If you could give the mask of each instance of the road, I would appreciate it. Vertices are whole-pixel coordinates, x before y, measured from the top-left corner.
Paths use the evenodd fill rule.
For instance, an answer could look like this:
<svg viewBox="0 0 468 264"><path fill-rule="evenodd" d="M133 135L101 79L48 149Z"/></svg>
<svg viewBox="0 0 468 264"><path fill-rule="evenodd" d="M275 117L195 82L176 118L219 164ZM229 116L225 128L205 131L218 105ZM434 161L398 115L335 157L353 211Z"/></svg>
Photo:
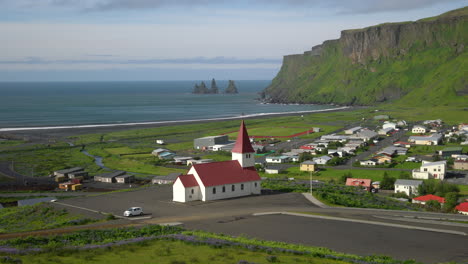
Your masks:
<svg viewBox="0 0 468 264"><path fill-rule="evenodd" d="M133 206L143 206L146 219L129 218L129 224L157 224L180 222L188 229L198 229L235 235L245 234L251 237L317 246L329 247L342 252L365 255L370 254L385 254L400 259L413 258L417 260L432 263L440 261L468 261L466 246L468 236L459 234L468 234L468 225L460 222L468 222L468 216L459 215L370 209L336 208L320 208L310 203L302 194L290 193L245 197L233 199L204 202L178 203L172 202L172 186L154 186L127 192L111 193L97 196L70 198L58 202L62 203L53 205L59 208L65 208L71 212L91 214L95 212L110 213L120 216L126 208ZM279 215L263 216L252 216L257 213L282 212L307 212L315 215L351 220L356 222ZM440 232L418 230L414 228L436 229ZM397 228L387 225L397 225L402 226ZM444 241L437 244L433 241ZM433 252L436 246L440 249Z"/></svg>

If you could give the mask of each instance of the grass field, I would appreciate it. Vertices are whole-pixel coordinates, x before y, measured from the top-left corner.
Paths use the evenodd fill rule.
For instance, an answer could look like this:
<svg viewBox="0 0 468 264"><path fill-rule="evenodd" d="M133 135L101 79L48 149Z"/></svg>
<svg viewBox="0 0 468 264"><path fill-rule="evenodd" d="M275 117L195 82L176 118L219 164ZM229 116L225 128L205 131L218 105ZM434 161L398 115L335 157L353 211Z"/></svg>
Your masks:
<svg viewBox="0 0 468 264"><path fill-rule="evenodd" d="M37 204L39 205L16 207L8 207L0 210L0 233L11 233L28 231L48 229L79 224L88 223L92 221L81 216L75 215L71 215L65 210L58 210L50 206L43 204Z"/></svg>
<svg viewBox="0 0 468 264"><path fill-rule="evenodd" d="M392 177L399 178L402 172L400 171L390 171L383 169L376 170L356 169L348 169L342 170L330 168L321 168L321 170L313 174L313 180L328 181L332 180L337 181L344 175L350 173L353 178L362 178L371 179L374 181L381 181L385 172ZM309 180L309 173L300 171L298 166L289 168L285 173L276 175L274 174L262 174L263 177L270 177L274 178L283 177L287 178L291 177L300 180Z"/></svg>
<svg viewBox="0 0 468 264"><path fill-rule="evenodd" d="M271 253L252 251L245 249L229 247L217 248L205 245L193 245L178 241L157 240L142 243L117 247L110 249L99 249L83 251L71 251L59 253L55 252L29 255L19 257L25 264L29 263L33 264L64 263L72 264L85 263L135 263L136 260L139 263L181 264L198 263L211 263L215 264L236 263L243 260L248 262L243 263L269 263L273 262L282 263L301 263L334 264L345 263L345 262L323 259L315 257L282 253Z"/></svg>

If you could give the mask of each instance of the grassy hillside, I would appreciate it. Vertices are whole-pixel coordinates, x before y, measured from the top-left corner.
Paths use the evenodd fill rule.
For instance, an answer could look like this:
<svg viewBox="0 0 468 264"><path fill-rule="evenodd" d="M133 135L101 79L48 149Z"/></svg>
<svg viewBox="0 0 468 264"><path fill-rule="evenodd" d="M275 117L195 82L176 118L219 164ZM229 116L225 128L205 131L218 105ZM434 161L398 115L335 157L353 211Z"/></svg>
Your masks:
<svg viewBox="0 0 468 264"><path fill-rule="evenodd" d="M285 56L281 70L264 93L265 99L274 102L327 103L372 105L381 102L396 102L413 106L434 105L463 105L468 99L468 6L436 17L424 19L415 22L389 23L362 29L343 31L340 40L327 41L304 54Z"/></svg>

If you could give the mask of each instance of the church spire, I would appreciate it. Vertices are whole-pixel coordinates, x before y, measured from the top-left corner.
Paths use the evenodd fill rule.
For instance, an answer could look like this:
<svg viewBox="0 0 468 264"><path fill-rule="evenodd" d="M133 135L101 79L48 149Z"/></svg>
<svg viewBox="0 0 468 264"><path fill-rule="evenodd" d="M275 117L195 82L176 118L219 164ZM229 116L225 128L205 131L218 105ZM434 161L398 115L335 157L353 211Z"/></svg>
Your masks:
<svg viewBox="0 0 468 264"><path fill-rule="evenodd" d="M255 151L252 146L246 129L244 121L242 120L237 139L234 147L232 150L233 153L255 153Z"/></svg>

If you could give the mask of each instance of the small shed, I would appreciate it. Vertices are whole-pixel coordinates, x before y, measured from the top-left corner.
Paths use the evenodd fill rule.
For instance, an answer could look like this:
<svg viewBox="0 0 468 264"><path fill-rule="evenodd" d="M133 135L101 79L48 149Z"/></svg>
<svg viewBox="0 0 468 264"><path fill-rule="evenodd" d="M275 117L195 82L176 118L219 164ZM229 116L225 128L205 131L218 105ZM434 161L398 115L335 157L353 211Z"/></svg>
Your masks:
<svg viewBox="0 0 468 264"><path fill-rule="evenodd" d="M182 175L182 173L171 173L171 174L164 176L155 176L152 180L152 184L170 184L174 183L178 176Z"/></svg>
<svg viewBox="0 0 468 264"><path fill-rule="evenodd" d="M284 172L284 167L279 165L270 165L265 168L265 173L270 174L278 174L282 172L283 170Z"/></svg>
<svg viewBox="0 0 468 264"><path fill-rule="evenodd" d="M135 177L132 175L126 175L128 174L124 175L116 176L115 179L117 183L129 183L134 180Z"/></svg>
<svg viewBox="0 0 468 264"><path fill-rule="evenodd" d="M115 177L126 174L126 172L124 171L116 171L114 172L106 173L94 176L94 181L104 182L109 183L115 182Z"/></svg>

